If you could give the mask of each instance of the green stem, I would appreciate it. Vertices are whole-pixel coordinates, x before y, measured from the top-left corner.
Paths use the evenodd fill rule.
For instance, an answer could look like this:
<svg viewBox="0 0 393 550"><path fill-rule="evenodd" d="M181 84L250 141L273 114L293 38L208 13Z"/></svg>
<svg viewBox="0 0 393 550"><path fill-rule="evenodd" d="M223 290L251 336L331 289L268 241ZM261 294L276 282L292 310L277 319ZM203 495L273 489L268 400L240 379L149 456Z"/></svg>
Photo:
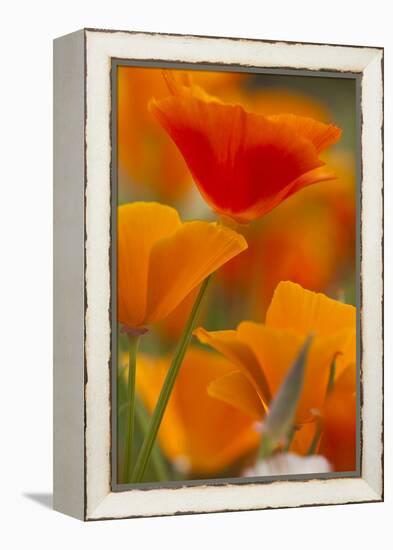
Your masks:
<svg viewBox="0 0 393 550"><path fill-rule="evenodd" d="M210 274L203 282L186 325L177 349L167 374L151 419L147 435L144 440L138 456L132 478L132 482L140 482L143 478L164 413L168 402L176 379L194 330L200 309L202 300L212 276Z"/></svg>
<svg viewBox="0 0 393 550"><path fill-rule="evenodd" d="M271 456L274 450L274 445L272 440L268 434L264 434L262 437L261 443L258 452L258 460L264 460Z"/></svg>
<svg viewBox="0 0 393 550"><path fill-rule="evenodd" d="M170 477L165 459L159 447L156 442L153 448L151 456L151 464L157 479L157 481L167 481ZM150 417L141 399L136 394L135 409L135 418L141 433L145 438L148 430Z"/></svg>
<svg viewBox="0 0 393 550"><path fill-rule="evenodd" d="M320 439L322 432L322 424L320 420L317 420L317 422L315 432L309 448L307 454L308 456L312 455L316 452Z"/></svg>
<svg viewBox="0 0 393 550"><path fill-rule="evenodd" d="M288 434L286 443L284 449L285 452L289 452L292 442L297 430L298 430L298 426L297 425L293 425L290 429Z"/></svg>
<svg viewBox="0 0 393 550"><path fill-rule="evenodd" d="M327 384L325 399L327 398L327 397L332 391L334 387L336 371L336 358L335 356L330 367L328 383Z"/></svg>
<svg viewBox="0 0 393 550"><path fill-rule="evenodd" d="M140 339L140 335L128 334L129 346L129 357L128 380L127 396L128 408L125 449L124 466L124 483L129 482L132 462L132 454L134 434L135 401L136 364L137 354Z"/></svg>

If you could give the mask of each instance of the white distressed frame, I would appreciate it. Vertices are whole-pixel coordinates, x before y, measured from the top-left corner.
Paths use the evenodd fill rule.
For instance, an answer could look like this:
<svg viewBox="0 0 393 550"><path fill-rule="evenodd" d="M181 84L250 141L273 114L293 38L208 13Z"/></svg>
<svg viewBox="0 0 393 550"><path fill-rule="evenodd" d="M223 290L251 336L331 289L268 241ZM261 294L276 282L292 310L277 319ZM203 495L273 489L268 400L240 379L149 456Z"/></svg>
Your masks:
<svg viewBox="0 0 393 550"><path fill-rule="evenodd" d="M382 315L383 286L382 249L383 227L383 76L382 71L383 49L377 48L307 44L137 33L114 31L84 30L86 111L85 142L86 146L85 167L85 274L86 278L85 345L86 386L84 395L85 431L85 458L83 502L83 515L68 508L67 512L87 520L235 510L245 510L309 505L380 501L383 497L383 338ZM136 489L120 492L111 492L110 335L110 167L111 159L110 136L111 85L110 74L112 58L177 61L196 63L207 62L270 68L346 71L362 73L361 98L362 122L362 207L361 230L362 254L361 266L362 288L362 419L361 428L362 452L361 477L300 481L276 481L271 483L217 486L197 486L172 489L164 488L144 490ZM58 510L64 511L66 507L59 496Z"/></svg>

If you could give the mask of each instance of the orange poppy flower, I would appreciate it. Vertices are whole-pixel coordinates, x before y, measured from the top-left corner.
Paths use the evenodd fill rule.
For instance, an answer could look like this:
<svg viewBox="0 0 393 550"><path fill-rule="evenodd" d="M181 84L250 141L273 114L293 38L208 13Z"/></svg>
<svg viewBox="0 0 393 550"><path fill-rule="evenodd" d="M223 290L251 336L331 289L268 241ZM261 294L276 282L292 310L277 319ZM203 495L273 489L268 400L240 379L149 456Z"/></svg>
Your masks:
<svg viewBox="0 0 393 550"><path fill-rule="evenodd" d="M249 422L247 417L235 408L209 396L206 389L215 378L224 376L234 369L233 364L223 357L200 348L190 347L186 355L168 404L158 435L160 447L175 466L199 476L210 476L218 473L257 447L260 436ZM154 409L161 387L171 361L171 357L154 358L142 354L138 359L137 372L137 390L149 412Z"/></svg>
<svg viewBox="0 0 393 550"><path fill-rule="evenodd" d="M178 82L168 74L168 85L172 95L165 99L152 101L150 105L151 111L179 148L203 197L217 213L228 216L241 223L247 223L264 215L294 193L311 184L333 178L332 173L319 169L325 164L319 157L320 153L339 139L341 130L335 126L325 124L309 118L296 116L291 114L266 116L246 111L241 105L226 104L210 96L199 87Z"/></svg>
<svg viewBox="0 0 393 550"><path fill-rule="evenodd" d="M354 363L347 367L337 379L335 385L334 390L328 398L323 413L323 434L319 448L319 452L325 456L332 464L336 471L354 471L356 468L356 368Z"/></svg>
<svg viewBox="0 0 393 550"><path fill-rule="evenodd" d="M119 206L118 211L118 321L132 328L138 328L165 318L184 298L208 276L229 260L247 248L247 244L244 238L236 232L218 224L200 221L182 222L176 210L170 207L157 203L138 202Z"/></svg>
<svg viewBox="0 0 393 550"><path fill-rule="evenodd" d="M261 419L268 408L272 398L277 392L306 338L311 332L315 334L308 356L303 389L296 413L296 424L306 426L305 433L309 423L322 414L332 360L337 357L337 377L354 358L356 337L356 309L352 306L340 303L325 296L304 289L298 285L290 282L283 282L278 285L267 313L265 324L259 324L247 321L240 323L236 330L209 332L200 327L194 332L201 342L208 344L229 359L237 366L237 370L222 378L211 383L208 389L210 395L229 403L243 411L253 419Z"/></svg>

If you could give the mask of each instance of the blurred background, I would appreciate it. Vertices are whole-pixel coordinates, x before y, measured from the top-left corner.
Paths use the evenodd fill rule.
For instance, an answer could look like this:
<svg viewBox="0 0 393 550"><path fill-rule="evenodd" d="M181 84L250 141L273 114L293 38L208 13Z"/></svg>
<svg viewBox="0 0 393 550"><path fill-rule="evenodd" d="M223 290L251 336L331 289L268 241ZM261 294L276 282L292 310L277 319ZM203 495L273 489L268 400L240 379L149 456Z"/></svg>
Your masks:
<svg viewBox="0 0 393 550"><path fill-rule="evenodd" d="M214 278L198 324L210 330L235 328L241 320L263 321L275 287L281 280L291 280L308 289L322 292L335 299L355 304L356 288L356 80L349 78L281 75L188 70L194 82L223 101L242 104L245 109L266 115L288 113L310 117L339 126L343 131L341 141L321 156L329 168L335 172L338 179L313 185L294 195L260 220L237 228L247 239L249 248L224 266ZM118 204L139 200L156 201L173 206L178 210L183 220L199 219L214 220L215 216L201 197L179 152L166 133L149 113L148 103L151 98L163 98L169 94L160 68L118 67ZM198 288L166 319L142 338L142 352L157 357L171 353L182 331ZM120 369L126 362L124 335L118 334ZM224 476L223 472L191 472L192 479ZM118 450L123 446L123 415L119 413ZM121 377L119 387L119 411L125 396ZM155 479L150 472L146 480Z"/></svg>

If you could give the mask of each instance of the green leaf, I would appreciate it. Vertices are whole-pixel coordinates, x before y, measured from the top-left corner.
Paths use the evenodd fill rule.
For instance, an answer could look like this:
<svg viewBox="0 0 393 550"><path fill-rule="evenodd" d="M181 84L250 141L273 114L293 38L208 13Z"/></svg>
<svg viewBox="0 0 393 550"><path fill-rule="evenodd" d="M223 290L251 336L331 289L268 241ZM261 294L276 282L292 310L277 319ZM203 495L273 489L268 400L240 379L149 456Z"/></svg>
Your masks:
<svg viewBox="0 0 393 550"><path fill-rule="evenodd" d="M278 443L287 437L293 427L296 410L303 386L306 362L313 336L309 335L305 341L297 357L282 384L276 396L270 405L268 413L263 424L262 439L259 454L259 458L265 458L273 452Z"/></svg>

